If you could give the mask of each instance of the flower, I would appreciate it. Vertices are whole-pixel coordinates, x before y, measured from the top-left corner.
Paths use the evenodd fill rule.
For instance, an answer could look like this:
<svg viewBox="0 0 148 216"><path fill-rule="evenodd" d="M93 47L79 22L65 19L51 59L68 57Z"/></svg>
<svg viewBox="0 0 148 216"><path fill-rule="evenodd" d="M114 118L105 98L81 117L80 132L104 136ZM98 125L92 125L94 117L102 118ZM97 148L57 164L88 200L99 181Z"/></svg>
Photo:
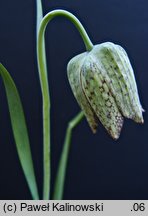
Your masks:
<svg viewBox="0 0 148 216"><path fill-rule="evenodd" d="M114 139L118 139L123 125L123 117L131 119L138 123L142 123L144 122L142 114L143 110L139 99L136 83L133 70L128 57L125 51L121 46L114 44L110 42L106 42L98 45L95 45L91 51L80 54L70 60L67 67L68 77L72 90L77 101L83 111L90 126L93 132L96 132L99 120L109 133Z"/></svg>

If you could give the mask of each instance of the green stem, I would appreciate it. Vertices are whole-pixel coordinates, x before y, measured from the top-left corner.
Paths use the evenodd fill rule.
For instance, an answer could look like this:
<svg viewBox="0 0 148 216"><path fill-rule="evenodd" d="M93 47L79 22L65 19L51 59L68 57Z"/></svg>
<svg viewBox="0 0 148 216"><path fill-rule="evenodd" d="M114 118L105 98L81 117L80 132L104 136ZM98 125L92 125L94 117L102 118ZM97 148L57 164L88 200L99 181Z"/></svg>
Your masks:
<svg viewBox="0 0 148 216"><path fill-rule="evenodd" d="M49 21L51 21L54 17L59 16L63 16L70 20L76 27L78 30L85 44L87 51L90 51L93 47L93 45L88 36L84 28L77 18L72 14L66 11L62 10L56 10L49 12L42 20L39 28L38 37L37 47L38 63L39 73L41 86L43 103L43 144L44 148L43 152L44 162L44 172L43 193L43 199L49 199L50 189L50 96L49 91L47 74L45 57L44 54L44 35L46 27Z"/></svg>
<svg viewBox="0 0 148 216"><path fill-rule="evenodd" d="M44 153L43 152L44 156L43 160L44 160L43 164L44 168L43 167L44 176L43 191L43 195L44 199L49 199L50 193L49 195L50 187L50 156L50 152L48 148L49 147L47 147L43 149ZM41 0L36 0L37 12L36 29L37 37L38 39L38 34L40 26L40 24L43 18L43 15L42 4ZM45 40L43 37L42 52L42 57L44 60L44 69L46 75L47 73L47 64L46 55L45 44ZM45 123L43 122L44 127L45 127ZM47 123L50 124L50 123L51 122ZM50 139L50 138L51 137L47 138ZM47 153L46 151L47 148ZM38 44L38 40L37 43ZM38 45L36 46L38 47ZM43 117L44 119L44 116ZM50 128L50 125L49 126Z"/></svg>
<svg viewBox="0 0 148 216"><path fill-rule="evenodd" d="M61 156L59 163L58 171L57 174L55 182L53 198L55 200L61 200L63 196L64 186L66 171L68 158L70 147L72 134L72 130L78 125L83 118L84 116L83 112L81 112L75 116L69 123L67 128L66 133L64 144Z"/></svg>

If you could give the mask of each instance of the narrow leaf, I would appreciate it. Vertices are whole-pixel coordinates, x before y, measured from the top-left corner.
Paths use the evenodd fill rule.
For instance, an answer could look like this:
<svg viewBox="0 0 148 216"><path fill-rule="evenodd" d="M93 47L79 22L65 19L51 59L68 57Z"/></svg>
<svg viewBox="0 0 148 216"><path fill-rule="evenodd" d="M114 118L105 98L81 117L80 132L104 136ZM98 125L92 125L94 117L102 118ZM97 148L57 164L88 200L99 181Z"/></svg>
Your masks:
<svg viewBox="0 0 148 216"><path fill-rule="evenodd" d="M32 195L33 199L39 199L37 187L34 170L30 146L27 129L22 105L19 94L14 82L11 77L9 73L6 69L1 63L0 66L0 74L3 80L4 85L5 87L8 104L10 115L12 127L13 132L17 150L21 165L23 170L29 187Z"/></svg>

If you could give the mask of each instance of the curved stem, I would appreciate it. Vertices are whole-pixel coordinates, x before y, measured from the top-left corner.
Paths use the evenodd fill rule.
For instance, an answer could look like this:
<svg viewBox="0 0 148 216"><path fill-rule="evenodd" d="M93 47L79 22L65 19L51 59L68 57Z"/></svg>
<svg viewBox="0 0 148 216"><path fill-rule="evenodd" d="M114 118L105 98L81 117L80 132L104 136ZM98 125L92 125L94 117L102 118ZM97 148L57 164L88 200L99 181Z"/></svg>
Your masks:
<svg viewBox="0 0 148 216"><path fill-rule="evenodd" d="M45 56L44 47L44 33L47 25L49 21L51 21L54 17L59 16L63 16L70 20L76 27L78 30L85 44L87 51L90 51L93 47L93 45L88 36L84 28L77 18L72 14L64 10L56 10L49 12L42 20L39 28L37 46L38 64L40 80L42 93L43 105L43 144L44 148L43 152L44 156L44 171L43 192L43 199L49 199L50 187L50 98L49 91L47 74L46 65L46 61L44 57Z"/></svg>
<svg viewBox="0 0 148 216"><path fill-rule="evenodd" d="M68 157L70 148L72 133L73 129L80 123L84 116L83 112L81 112L75 116L69 123L67 128L66 133L64 144L61 156L59 163L58 171L57 174L54 187L53 199L56 200L61 200L63 196L64 186L66 172Z"/></svg>

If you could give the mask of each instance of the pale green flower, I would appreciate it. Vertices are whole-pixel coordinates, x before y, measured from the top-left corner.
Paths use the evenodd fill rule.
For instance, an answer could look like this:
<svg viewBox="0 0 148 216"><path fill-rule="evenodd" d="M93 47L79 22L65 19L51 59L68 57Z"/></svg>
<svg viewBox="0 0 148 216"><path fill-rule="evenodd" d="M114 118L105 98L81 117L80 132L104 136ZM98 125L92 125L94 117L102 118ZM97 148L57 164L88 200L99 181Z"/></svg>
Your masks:
<svg viewBox="0 0 148 216"><path fill-rule="evenodd" d="M133 70L128 57L124 49L120 46L114 44L110 42L95 45L90 52L85 52L71 59L69 63L67 68L69 81L73 92L80 106L84 113L91 128L93 132L96 132L99 120L109 133L114 139L118 139L123 125L123 116L133 120L138 123L144 123L142 114L143 110L140 102L138 94L137 87L134 75Z"/></svg>

